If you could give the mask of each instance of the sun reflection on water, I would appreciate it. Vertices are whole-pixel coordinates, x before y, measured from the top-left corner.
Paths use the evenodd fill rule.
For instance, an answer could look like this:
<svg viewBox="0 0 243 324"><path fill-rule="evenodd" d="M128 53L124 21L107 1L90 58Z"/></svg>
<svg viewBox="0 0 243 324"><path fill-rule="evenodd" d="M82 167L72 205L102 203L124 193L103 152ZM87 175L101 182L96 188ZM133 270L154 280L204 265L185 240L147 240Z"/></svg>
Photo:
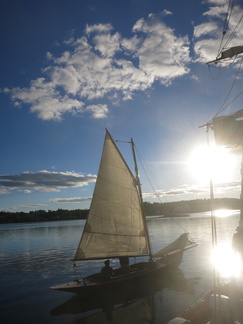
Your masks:
<svg viewBox="0 0 243 324"><path fill-rule="evenodd" d="M215 216L218 217L223 218L221 217L226 217L234 215L239 213L239 211L238 210L222 209L217 209L219 210L215 210Z"/></svg>
<svg viewBox="0 0 243 324"><path fill-rule="evenodd" d="M241 260L240 253L239 253L232 248L230 243L219 243L212 253L212 261L214 265L216 270L218 271L220 275L227 278L232 277L239 277L241 272Z"/></svg>

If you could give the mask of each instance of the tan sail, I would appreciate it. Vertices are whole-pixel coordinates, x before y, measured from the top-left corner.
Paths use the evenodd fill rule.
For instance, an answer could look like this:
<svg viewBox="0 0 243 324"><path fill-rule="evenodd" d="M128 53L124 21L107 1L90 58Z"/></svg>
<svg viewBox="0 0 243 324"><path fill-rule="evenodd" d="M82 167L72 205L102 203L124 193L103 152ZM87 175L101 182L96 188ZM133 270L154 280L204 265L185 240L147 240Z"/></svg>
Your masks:
<svg viewBox="0 0 243 324"><path fill-rule="evenodd" d="M101 161L89 214L87 220L74 260L83 260L124 256L137 256L147 254L148 252L140 201L136 185L136 180L127 165L110 135L107 130L106 133Z"/></svg>

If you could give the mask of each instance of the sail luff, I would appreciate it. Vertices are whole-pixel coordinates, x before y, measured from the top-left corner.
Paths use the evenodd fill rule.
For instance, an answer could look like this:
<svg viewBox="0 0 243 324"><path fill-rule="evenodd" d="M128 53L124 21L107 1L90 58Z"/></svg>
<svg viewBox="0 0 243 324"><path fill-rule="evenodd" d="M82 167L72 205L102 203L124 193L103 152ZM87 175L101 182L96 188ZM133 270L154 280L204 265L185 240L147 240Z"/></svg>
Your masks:
<svg viewBox="0 0 243 324"><path fill-rule="evenodd" d="M125 161L108 131L106 133L101 160L96 183L88 217L83 232L74 260L84 260L102 258L109 258L123 256L136 256L148 254L147 239L144 227L140 201L136 185L136 180Z"/></svg>

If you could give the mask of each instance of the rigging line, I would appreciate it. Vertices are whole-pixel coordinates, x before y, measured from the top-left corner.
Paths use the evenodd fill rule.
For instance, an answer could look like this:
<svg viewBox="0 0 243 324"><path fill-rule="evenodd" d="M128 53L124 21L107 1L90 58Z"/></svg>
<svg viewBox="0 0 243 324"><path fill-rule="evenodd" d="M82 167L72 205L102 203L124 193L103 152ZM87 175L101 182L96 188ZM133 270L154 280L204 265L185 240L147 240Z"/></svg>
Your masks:
<svg viewBox="0 0 243 324"><path fill-rule="evenodd" d="M218 57L224 47L222 48L221 48L223 41L225 35L229 25L229 21L231 16L234 4L234 0L229 0L228 7L226 15L223 29L222 36L218 52L217 57Z"/></svg>
<svg viewBox="0 0 243 324"><path fill-rule="evenodd" d="M220 78L221 74L221 65L220 67L219 71L220 70L219 76L218 74L218 77L213 77L211 70L211 68L215 68L215 69L217 68L212 65L208 65L209 73L213 81L214 80L218 80Z"/></svg>
<svg viewBox="0 0 243 324"><path fill-rule="evenodd" d="M220 113L226 109L236 98L232 101L226 106L224 108L224 105L226 102L234 86L240 71L243 60L243 57L242 57L240 62L239 67L236 74L231 87L224 101L218 111L213 118L217 117L219 114Z"/></svg>
<svg viewBox="0 0 243 324"><path fill-rule="evenodd" d="M233 64L234 64L235 61L237 56L235 56L233 60L232 62L232 59L233 58L229 58L228 61L230 60L231 62L226 66L221 66L219 63L219 69L217 65L217 68L216 65L207 64L209 71L210 77L211 75L212 80L218 80L221 76L222 67L223 68L228 68ZM218 69L220 71L218 76L216 77L213 76L211 70L212 72L213 67L214 69Z"/></svg>
<svg viewBox="0 0 243 324"><path fill-rule="evenodd" d="M154 192L154 193L159 201L161 202L159 203L162 203L162 199L161 201L159 194L156 191L156 190L153 185L149 178L147 173L144 167L144 163L145 163L141 156L138 152L136 147L135 146L137 156L138 156L140 163L145 174L148 181ZM147 163L146 166L150 172L150 173L153 178L153 179L158 187L159 187L159 186L155 178L152 173L148 167ZM166 197L165 198L166 200Z"/></svg>
<svg viewBox="0 0 243 324"><path fill-rule="evenodd" d="M243 18L243 13L242 15L234 29L226 42L222 49L226 48L228 44L232 39L236 32L237 28L238 28L240 23Z"/></svg>
<svg viewBox="0 0 243 324"><path fill-rule="evenodd" d="M149 182L157 198L160 202L161 204L162 202L159 196L153 186L150 180L144 167L144 165L141 157L137 150L136 145L135 147L136 153L138 157L143 170L147 178L147 179ZM194 239L190 236L190 232L189 234L184 227L176 221L174 217L172 218L175 223L186 233L187 233L190 238L193 242L195 242ZM150 169L147 166L148 170ZM153 174L150 171L151 175Z"/></svg>
<svg viewBox="0 0 243 324"><path fill-rule="evenodd" d="M226 108L233 102L243 94L243 91L241 91L229 104L224 107Z"/></svg>

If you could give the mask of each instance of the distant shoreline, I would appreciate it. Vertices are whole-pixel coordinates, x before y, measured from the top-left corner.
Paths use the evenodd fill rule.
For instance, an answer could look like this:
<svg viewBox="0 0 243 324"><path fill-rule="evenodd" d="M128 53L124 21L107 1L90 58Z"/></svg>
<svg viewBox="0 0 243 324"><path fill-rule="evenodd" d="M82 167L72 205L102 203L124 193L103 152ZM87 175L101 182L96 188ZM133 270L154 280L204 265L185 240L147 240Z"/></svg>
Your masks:
<svg viewBox="0 0 243 324"><path fill-rule="evenodd" d="M31 211L27 213L23 212L12 212L0 211L0 224L12 223L35 222L52 221L69 220L82 219L86 219L89 211L88 209L81 210L83 209L69 210L59 209L55 211L49 211L41 210ZM144 202L144 207L146 216L178 217L190 217L189 213L205 212L210 211L210 203L211 203L209 199L196 199L198 200L179 201L175 202L157 203ZM214 205L215 209L228 209L235 210L240 209L240 199L232 198L218 198L214 200Z"/></svg>

